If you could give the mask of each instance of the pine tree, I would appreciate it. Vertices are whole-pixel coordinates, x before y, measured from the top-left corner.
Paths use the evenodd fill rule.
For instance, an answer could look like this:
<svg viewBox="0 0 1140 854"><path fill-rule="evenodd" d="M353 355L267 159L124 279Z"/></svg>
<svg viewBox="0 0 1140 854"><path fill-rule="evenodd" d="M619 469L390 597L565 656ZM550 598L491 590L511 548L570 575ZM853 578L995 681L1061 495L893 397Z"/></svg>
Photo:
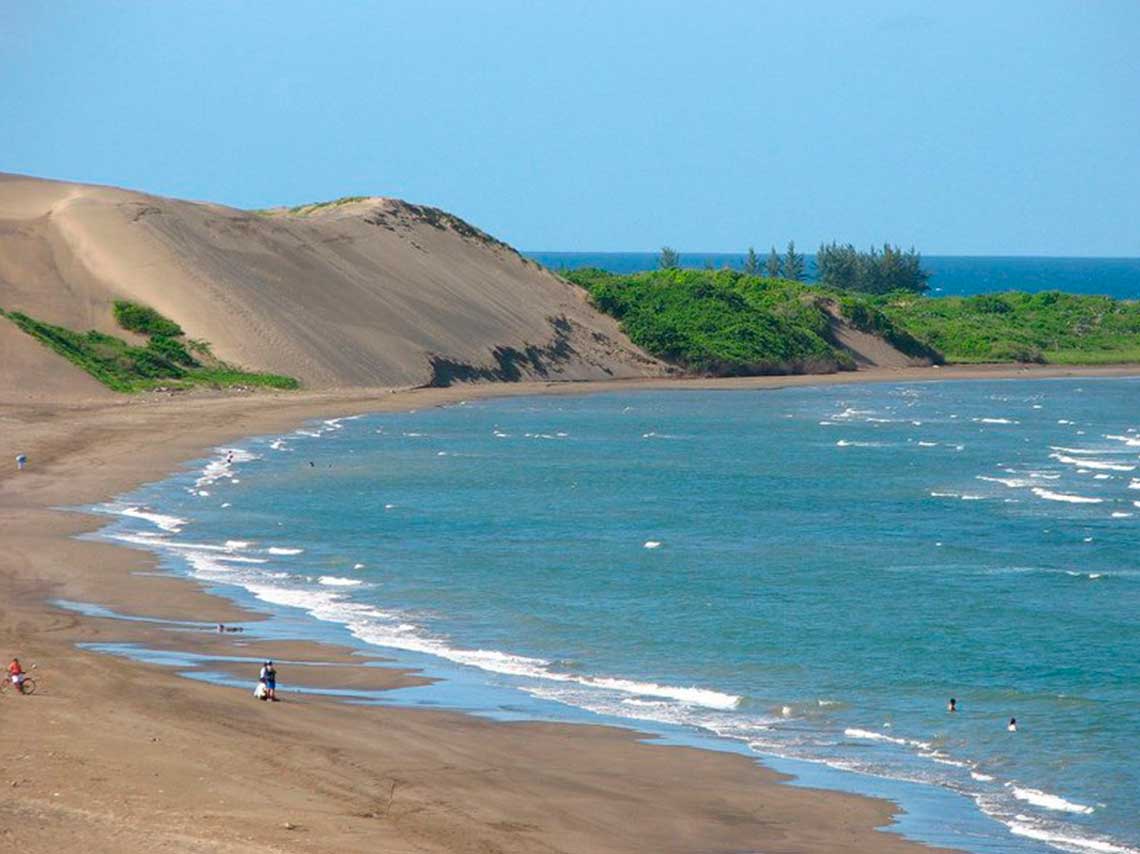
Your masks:
<svg viewBox="0 0 1140 854"><path fill-rule="evenodd" d="M659 265L661 269L677 269L680 265L680 256L675 250L670 247L666 246L661 249L659 260Z"/></svg>
<svg viewBox="0 0 1140 854"><path fill-rule="evenodd" d="M796 253L795 248L794 241L789 241L784 263L784 277L789 280L798 281L803 279L805 266L803 256Z"/></svg>
<svg viewBox="0 0 1140 854"><path fill-rule="evenodd" d="M745 275L756 276L760 274L760 264L759 259L753 247L749 246L743 267L743 271Z"/></svg>
<svg viewBox="0 0 1140 854"><path fill-rule="evenodd" d="M783 263L781 258L773 246L766 261L765 268L765 273L768 278L780 278L783 270Z"/></svg>

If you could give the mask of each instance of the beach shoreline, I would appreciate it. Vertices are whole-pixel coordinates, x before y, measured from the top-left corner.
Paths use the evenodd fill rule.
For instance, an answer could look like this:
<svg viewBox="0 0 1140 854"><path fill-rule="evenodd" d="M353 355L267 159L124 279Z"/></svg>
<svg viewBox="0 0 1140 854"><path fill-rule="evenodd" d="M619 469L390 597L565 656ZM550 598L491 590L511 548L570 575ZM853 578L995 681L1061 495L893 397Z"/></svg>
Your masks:
<svg viewBox="0 0 1140 854"><path fill-rule="evenodd" d="M242 396L192 395L89 403L1 402L4 452L29 454L29 470L2 469L0 511L6 547L0 557L0 634L13 653L38 664L44 691L33 699L4 698L3 711L20 759L0 777L10 796L0 808L1 835L29 851L65 850L78 844L95 851L145 850L161 841L177 850L496 850L500 851L825 850L932 850L875 829L898 811L882 800L778 785L783 777L742 756L642 742L634 731L584 725L492 723L455 712L351 707L311 694L274 708L251 703L241 691L181 678L169 669L80 650L75 643L120 642L210 654L248 654L243 638L202 631L171 634L169 625L124 621L63 611L50 603L60 599L94 603L120 613L169 620L237 623L261 618L183 579L154 572L150 554L77 536L103 526L105 519L56 509L95 504L161 478L216 445L298 426L307 419L426 408L476 398L657 389L768 389L827 384L1139 375L1140 365L1087 368L981 366L868 371L820 376L481 385L434 389L369 389ZM418 677L394 669L360 676L360 658L322 644L276 642L272 657L339 665L342 679L383 689ZM325 684L339 684L331 668Z"/></svg>

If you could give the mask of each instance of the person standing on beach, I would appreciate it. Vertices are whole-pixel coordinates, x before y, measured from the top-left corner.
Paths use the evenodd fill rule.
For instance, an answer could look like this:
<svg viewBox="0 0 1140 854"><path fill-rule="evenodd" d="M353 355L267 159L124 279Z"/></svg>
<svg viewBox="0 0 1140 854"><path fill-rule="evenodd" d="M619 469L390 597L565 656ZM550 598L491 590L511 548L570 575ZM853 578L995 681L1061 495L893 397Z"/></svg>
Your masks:
<svg viewBox="0 0 1140 854"><path fill-rule="evenodd" d="M27 456L21 453L16 456L16 460L18 468L18 470L24 470L27 462Z"/></svg>
<svg viewBox="0 0 1140 854"><path fill-rule="evenodd" d="M274 666L272 660L266 660L262 668L260 676L265 683L268 695L268 699L272 701L277 701L276 692L276 671Z"/></svg>

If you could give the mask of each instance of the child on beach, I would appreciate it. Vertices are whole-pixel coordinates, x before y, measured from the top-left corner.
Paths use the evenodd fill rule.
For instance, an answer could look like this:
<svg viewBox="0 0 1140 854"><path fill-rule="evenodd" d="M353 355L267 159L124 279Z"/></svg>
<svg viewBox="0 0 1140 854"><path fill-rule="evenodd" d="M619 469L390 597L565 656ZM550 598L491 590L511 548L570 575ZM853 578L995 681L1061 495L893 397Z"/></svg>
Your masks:
<svg viewBox="0 0 1140 854"><path fill-rule="evenodd" d="M27 461L27 456L24 454L18 454L16 458L17 465L19 470L23 470L25 468Z"/></svg>
<svg viewBox="0 0 1140 854"><path fill-rule="evenodd" d="M268 689L264 678L260 678L254 692L254 698L264 701L269 699Z"/></svg>

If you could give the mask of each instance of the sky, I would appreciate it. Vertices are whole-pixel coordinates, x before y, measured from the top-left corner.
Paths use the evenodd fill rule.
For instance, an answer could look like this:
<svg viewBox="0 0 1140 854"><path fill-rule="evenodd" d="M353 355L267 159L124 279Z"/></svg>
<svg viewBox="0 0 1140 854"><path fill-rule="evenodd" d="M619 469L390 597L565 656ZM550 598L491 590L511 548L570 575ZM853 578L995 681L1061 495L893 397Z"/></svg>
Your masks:
<svg viewBox="0 0 1140 854"><path fill-rule="evenodd" d="M89 2L0 0L0 171L106 184L245 207L289 205L350 195L387 195L446 208L523 250L651 251L668 244L684 251L738 251L794 241L804 250L826 241L912 245L927 254L1140 255L1140 2L1024 0L993 2L687 2L450 0L215 2Z"/></svg>

